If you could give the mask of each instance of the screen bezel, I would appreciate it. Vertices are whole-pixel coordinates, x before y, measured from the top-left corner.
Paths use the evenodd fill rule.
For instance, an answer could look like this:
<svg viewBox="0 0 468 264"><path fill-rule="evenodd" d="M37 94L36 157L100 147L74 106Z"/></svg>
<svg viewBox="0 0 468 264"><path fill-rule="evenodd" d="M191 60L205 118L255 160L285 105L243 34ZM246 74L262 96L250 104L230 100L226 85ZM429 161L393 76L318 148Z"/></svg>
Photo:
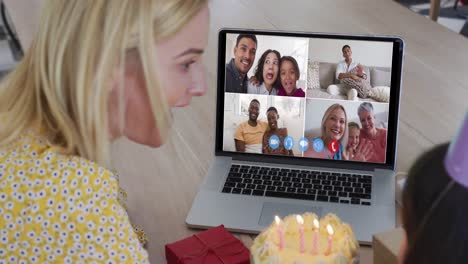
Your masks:
<svg viewBox="0 0 468 264"><path fill-rule="evenodd" d="M331 167L361 170L388 169L395 170L396 162L397 140L398 122L403 60L404 53L404 42L400 37L386 36L351 35L320 33L292 32L253 30L233 29L221 29L218 35L217 91L215 153L216 156L230 156L232 159L281 164L289 164L318 167ZM274 36L313 38L339 39L387 42L393 43L392 65L391 72L391 83L389 109L387 137L387 150L385 163L376 163L320 159L314 158L282 156L263 154L244 153L225 151L223 149L224 109L225 96L226 38L227 34L250 34Z"/></svg>

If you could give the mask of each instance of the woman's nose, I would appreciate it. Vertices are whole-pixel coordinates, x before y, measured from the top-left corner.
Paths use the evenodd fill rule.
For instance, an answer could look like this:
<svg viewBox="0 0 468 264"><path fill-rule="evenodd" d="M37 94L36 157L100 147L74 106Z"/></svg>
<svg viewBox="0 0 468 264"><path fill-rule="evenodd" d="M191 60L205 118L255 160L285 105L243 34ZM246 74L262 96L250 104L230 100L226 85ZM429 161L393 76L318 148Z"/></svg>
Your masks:
<svg viewBox="0 0 468 264"><path fill-rule="evenodd" d="M193 96L203 96L207 91L208 87L206 77L206 73L205 69L203 65L202 65L195 70L194 70L192 83L191 87L189 89L189 93Z"/></svg>

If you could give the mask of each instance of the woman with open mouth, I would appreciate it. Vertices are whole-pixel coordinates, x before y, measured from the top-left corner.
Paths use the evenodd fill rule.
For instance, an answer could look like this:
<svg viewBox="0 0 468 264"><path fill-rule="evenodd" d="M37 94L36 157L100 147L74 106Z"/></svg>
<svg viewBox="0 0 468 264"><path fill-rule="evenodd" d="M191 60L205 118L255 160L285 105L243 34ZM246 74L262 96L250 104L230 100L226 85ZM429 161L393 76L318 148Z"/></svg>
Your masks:
<svg viewBox="0 0 468 264"><path fill-rule="evenodd" d="M279 80L278 79L279 65L281 57L280 53L276 50L268 49L263 53L258 62L254 76L252 78L253 82L249 82L248 87L247 93L252 94L273 95L277 95L278 93Z"/></svg>

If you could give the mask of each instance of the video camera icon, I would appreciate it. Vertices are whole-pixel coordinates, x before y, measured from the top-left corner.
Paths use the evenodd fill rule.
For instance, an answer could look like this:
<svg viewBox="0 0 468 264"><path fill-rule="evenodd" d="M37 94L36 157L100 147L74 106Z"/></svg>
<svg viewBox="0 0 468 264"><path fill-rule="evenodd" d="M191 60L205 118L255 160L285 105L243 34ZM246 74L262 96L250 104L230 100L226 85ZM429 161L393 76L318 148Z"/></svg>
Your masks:
<svg viewBox="0 0 468 264"><path fill-rule="evenodd" d="M270 137L269 141L269 145L271 149L275 150L279 147L280 141L279 137L275 135L274 135Z"/></svg>

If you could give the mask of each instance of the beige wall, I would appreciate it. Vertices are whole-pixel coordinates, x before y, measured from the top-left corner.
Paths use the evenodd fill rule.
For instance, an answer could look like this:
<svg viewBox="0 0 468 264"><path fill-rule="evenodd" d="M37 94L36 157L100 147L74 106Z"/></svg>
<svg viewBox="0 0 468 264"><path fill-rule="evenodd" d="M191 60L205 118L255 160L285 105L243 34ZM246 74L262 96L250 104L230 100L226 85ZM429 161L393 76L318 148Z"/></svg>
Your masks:
<svg viewBox="0 0 468 264"><path fill-rule="evenodd" d="M12 20L22 46L25 51L30 45L32 41L33 35L36 30L39 19L40 13L40 8L44 0L4 0L8 12Z"/></svg>

